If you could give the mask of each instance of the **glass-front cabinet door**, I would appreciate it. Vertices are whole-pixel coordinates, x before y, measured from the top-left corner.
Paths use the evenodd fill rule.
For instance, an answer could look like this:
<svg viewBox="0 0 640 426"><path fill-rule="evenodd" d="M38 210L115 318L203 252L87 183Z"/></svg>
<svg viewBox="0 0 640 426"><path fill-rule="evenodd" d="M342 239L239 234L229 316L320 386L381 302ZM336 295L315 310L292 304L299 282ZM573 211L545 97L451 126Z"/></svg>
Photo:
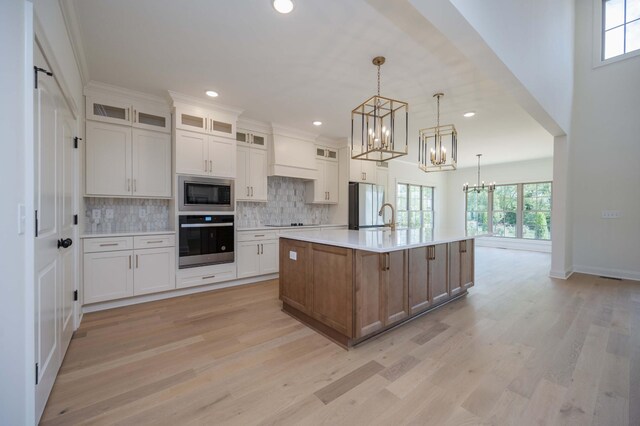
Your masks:
<svg viewBox="0 0 640 426"><path fill-rule="evenodd" d="M132 111L131 104L125 101L120 101L115 99L92 97L87 97L86 112L87 119L117 124L130 125L132 117Z"/></svg>
<svg viewBox="0 0 640 426"><path fill-rule="evenodd" d="M210 122L207 111L179 105L176 108L176 128L179 129L194 131L202 133L209 133Z"/></svg>
<svg viewBox="0 0 640 426"><path fill-rule="evenodd" d="M136 127L151 130L160 131L168 133L171 131L171 116L169 110L167 109L156 108L142 104L133 104L133 126Z"/></svg>

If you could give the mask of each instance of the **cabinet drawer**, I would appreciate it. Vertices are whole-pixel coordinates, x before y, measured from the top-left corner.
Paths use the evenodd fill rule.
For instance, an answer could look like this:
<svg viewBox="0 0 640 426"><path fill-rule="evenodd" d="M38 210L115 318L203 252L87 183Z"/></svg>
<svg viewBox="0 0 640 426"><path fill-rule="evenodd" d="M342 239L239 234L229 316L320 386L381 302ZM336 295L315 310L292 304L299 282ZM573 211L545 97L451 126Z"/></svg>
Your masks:
<svg viewBox="0 0 640 426"><path fill-rule="evenodd" d="M278 239L277 231L244 231L242 232L238 232L237 237L238 242L253 241L259 241L271 239Z"/></svg>
<svg viewBox="0 0 640 426"><path fill-rule="evenodd" d="M133 245L134 249L156 248L165 247L175 247L175 235L169 234L171 235L158 235L136 236L134 238Z"/></svg>
<svg viewBox="0 0 640 426"><path fill-rule="evenodd" d="M194 268L179 270L176 285L177 288L184 288L232 280L236 278L236 266L234 262L230 264L216 265L200 268Z"/></svg>
<svg viewBox="0 0 640 426"><path fill-rule="evenodd" d="M88 238L84 240L84 253L103 252L125 250L129 250L133 249L133 237L106 237L104 238Z"/></svg>

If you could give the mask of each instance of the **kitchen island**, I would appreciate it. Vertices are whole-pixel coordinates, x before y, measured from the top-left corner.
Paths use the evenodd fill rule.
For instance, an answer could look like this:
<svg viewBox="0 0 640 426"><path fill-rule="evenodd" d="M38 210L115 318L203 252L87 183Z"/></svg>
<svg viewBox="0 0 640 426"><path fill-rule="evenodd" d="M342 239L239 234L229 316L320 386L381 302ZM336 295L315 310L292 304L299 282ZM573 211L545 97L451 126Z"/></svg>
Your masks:
<svg viewBox="0 0 640 426"><path fill-rule="evenodd" d="M474 237L450 235L434 235L415 229L387 230L372 229L368 230L324 230L292 233L280 239L280 266L279 293L284 311L347 349L466 294L474 280Z"/></svg>

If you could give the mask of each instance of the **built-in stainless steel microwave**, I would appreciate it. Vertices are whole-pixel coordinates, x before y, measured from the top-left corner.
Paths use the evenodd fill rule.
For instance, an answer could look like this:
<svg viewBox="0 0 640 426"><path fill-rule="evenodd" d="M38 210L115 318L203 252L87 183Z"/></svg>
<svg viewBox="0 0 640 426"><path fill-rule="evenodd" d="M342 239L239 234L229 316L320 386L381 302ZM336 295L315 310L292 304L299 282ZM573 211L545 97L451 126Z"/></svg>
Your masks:
<svg viewBox="0 0 640 426"><path fill-rule="evenodd" d="M178 205L179 211L195 211L212 212L221 211L225 212L234 210L234 180L184 176L179 176L178 181L179 190L178 192L179 196Z"/></svg>

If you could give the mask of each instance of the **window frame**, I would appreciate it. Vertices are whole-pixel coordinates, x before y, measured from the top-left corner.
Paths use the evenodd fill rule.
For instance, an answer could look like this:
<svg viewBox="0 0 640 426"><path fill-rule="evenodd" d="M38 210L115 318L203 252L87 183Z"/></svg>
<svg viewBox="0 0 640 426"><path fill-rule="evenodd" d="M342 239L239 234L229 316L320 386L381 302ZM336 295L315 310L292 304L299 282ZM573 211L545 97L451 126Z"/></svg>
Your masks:
<svg viewBox="0 0 640 426"><path fill-rule="evenodd" d="M491 235L491 238L495 238L507 240L546 241L551 241L551 229L553 225L550 228L549 239L528 238L523 236L524 214L524 186L528 185L549 183L551 191L549 199L550 203L549 213L551 214L553 210L553 180L536 181L515 183L508 183L497 185L495 187L504 186L517 186L517 199L516 222L516 237L508 237L496 235ZM494 192L488 193L487 229L489 233L493 234ZM465 200L464 223L465 235L469 236L467 225L468 201L467 192L463 195Z"/></svg>
<svg viewBox="0 0 640 426"><path fill-rule="evenodd" d="M433 237L435 222L435 187L418 183L414 183L402 181L396 181L395 188L395 202L397 217L399 217L401 212L406 212L407 216L407 229L425 229L423 220L425 212L431 212L431 225L430 229ZM420 210L410 210L410 193L409 186L415 186L420 187ZM398 188L401 184L407 187L407 203L405 209L401 209L398 200ZM421 226L418 228L410 228L409 213L411 212L419 212ZM425 209L423 203L424 199L423 194L423 188L431 188L431 209L429 210Z"/></svg>
<svg viewBox="0 0 640 426"><path fill-rule="evenodd" d="M639 49L606 59L604 59L605 37L605 14L604 12L606 0L593 0L593 45L592 43L593 56L592 67L595 68L635 57L640 56L640 49ZM625 1L625 17L626 15L626 0ZM626 30L627 21L622 25L624 25ZM631 22L637 22L635 20Z"/></svg>

